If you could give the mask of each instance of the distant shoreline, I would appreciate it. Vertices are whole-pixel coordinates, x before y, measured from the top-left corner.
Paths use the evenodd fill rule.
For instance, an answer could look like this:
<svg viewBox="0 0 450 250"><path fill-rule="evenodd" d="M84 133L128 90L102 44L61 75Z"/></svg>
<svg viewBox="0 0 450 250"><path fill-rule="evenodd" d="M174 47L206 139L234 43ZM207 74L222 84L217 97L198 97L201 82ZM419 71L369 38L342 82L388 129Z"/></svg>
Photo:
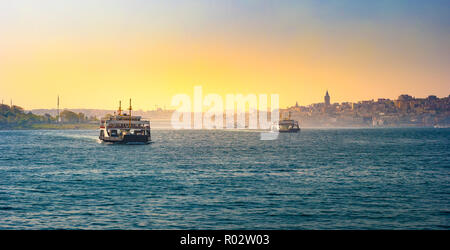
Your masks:
<svg viewBox="0 0 450 250"><path fill-rule="evenodd" d="M25 127L11 127L1 128L0 126L0 130L83 130L90 129L94 130L98 128L98 124L33 124L33 125Z"/></svg>
<svg viewBox="0 0 450 250"><path fill-rule="evenodd" d="M8 131L31 130L98 130L98 124L60 124L62 125L54 124L36 124L30 127L16 128L0 128L0 131ZM334 129L338 130L365 129L447 129L450 127L444 127L422 126L394 126L376 127L366 126L356 127L358 126L350 127L325 127L327 126L319 127L321 126L313 127L308 126L306 127L301 127L302 130L321 130ZM263 132L269 130L259 129L236 129L238 128L228 129L225 128L221 129L175 129L168 127L156 127L151 130L177 130L184 131L182 130L197 131L202 131L206 130L213 131L248 131Z"/></svg>

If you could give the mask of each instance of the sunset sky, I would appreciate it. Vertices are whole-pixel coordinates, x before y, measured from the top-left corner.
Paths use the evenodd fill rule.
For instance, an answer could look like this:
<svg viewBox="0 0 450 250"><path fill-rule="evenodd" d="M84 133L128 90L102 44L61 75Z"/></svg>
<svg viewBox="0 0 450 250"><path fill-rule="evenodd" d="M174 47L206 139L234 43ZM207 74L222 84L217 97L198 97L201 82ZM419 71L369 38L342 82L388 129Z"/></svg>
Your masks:
<svg viewBox="0 0 450 250"><path fill-rule="evenodd" d="M61 107L66 108L88 108L115 109L119 100L133 99L135 109L154 109L156 105L169 107L173 95L180 93L193 95L193 86L203 86L203 93L231 94L236 93L279 94L281 107L294 105L297 100L302 105L321 102L327 88L333 102L368 100L381 97L393 99L405 93L418 97L425 97L431 94L441 97L450 95L450 4L448 0L388 0L366 1L357 0L265 1L159 1L129 0L81 1L15 0L0 2L0 98L9 105L10 100L26 109L39 108L55 108L57 95L61 95Z"/></svg>

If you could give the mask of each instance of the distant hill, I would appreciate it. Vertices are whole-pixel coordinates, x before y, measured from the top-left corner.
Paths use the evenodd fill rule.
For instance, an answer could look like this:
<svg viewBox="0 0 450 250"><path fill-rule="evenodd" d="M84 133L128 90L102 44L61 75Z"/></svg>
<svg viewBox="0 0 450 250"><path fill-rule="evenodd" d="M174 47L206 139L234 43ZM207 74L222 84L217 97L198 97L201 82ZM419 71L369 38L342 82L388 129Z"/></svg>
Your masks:
<svg viewBox="0 0 450 250"><path fill-rule="evenodd" d="M159 109L157 110L146 111L140 110L132 111L132 115L137 115L147 119L162 120L170 120L174 110L165 110ZM65 109L77 113L82 113L89 117L96 117L98 120L108 114L114 114L115 110L92 109ZM37 115L42 115L49 114L53 116L57 115L57 109L31 109L30 112ZM61 113L64 110L60 110ZM124 111L125 113L128 111Z"/></svg>
<svg viewBox="0 0 450 250"><path fill-rule="evenodd" d="M11 106L0 104L0 129L10 129L15 128L13 129L30 128L34 124L39 124L50 123L56 120L49 115L37 115L30 112L27 112L21 107L13 105L11 108Z"/></svg>
<svg viewBox="0 0 450 250"><path fill-rule="evenodd" d="M110 110L90 109L61 109L60 112L64 112L62 111L67 110L77 113L82 113L86 115L88 117L95 117L100 118L106 115L107 114L111 114L115 111L111 110ZM52 116L56 116L57 114L57 109L31 109L30 112L37 115L42 115L49 114Z"/></svg>
<svg viewBox="0 0 450 250"><path fill-rule="evenodd" d="M95 124L94 128L98 125L98 120L108 114L113 114L116 110L86 109L64 109L60 110L60 123L58 124L56 120L57 114L57 109L41 109L25 110L21 107L18 106L0 105L0 129L76 129L78 128L91 129L88 125ZM152 126L159 128L170 128L170 120L173 110L160 110L148 111L143 111L141 110L133 111L133 115L137 115L141 116L145 119L150 119L152 122Z"/></svg>

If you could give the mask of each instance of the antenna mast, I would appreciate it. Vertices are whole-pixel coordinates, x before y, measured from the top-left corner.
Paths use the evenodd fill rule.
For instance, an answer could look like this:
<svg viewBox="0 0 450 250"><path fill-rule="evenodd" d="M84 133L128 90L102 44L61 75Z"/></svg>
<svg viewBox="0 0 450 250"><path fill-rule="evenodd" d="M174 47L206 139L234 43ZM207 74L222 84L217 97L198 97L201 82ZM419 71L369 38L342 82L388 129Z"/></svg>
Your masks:
<svg viewBox="0 0 450 250"><path fill-rule="evenodd" d="M131 118L132 114L130 113L132 113L131 98L130 99L129 114L129 127L131 130Z"/></svg>

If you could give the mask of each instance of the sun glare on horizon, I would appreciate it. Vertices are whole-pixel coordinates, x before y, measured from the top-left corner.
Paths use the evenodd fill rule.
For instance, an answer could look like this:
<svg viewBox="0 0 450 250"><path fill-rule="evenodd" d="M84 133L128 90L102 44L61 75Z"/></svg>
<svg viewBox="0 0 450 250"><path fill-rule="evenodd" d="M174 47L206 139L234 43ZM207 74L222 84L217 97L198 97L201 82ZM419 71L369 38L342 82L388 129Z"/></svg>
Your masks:
<svg viewBox="0 0 450 250"><path fill-rule="evenodd" d="M321 102L326 89L333 93L333 101L339 102L386 98L395 98L401 94L423 97L430 95L447 96L450 85L450 57L449 6L441 1L380 1L372 2L350 1L179 1L175 2L157 1L19 1L0 2L0 96L5 103L11 100L26 109L41 108L54 108L57 94L62 96L62 106L69 108L93 108L114 109L118 100L134 99L137 107L144 110L153 109L155 105L170 106L171 98L178 93L192 94L194 86L203 86L205 93L216 93L220 95L239 93L247 94L276 93L280 95L280 107Z"/></svg>

